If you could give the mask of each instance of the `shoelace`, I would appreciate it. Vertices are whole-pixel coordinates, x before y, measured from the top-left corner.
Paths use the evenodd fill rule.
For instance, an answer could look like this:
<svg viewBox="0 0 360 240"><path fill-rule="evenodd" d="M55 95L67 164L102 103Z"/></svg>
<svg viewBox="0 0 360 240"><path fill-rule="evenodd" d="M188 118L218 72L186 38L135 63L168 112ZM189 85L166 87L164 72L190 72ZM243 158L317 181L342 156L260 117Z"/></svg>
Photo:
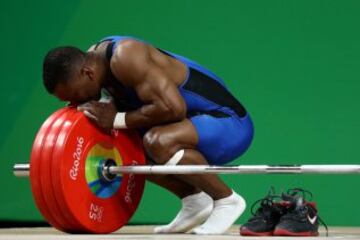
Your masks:
<svg viewBox="0 0 360 240"><path fill-rule="evenodd" d="M313 197L313 194L309 191L302 188L291 188L293 189L288 189L287 191L287 195L295 197L294 196L300 195L298 194L300 193L302 195L303 199L307 201L311 201Z"/></svg>
<svg viewBox="0 0 360 240"><path fill-rule="evenodd" d="M251 209L251 214L253 215L252 219L254 220L260 218L261 218L265 215L266 216L268 216L271 211L272 207L273 209L273 204L275 199L281 199L281 196L275 195L275 192L274 187L271 187L266 197L259 199L252 204ZM254 212L254 208L260 203L260 207L255 211Z"/></svg>

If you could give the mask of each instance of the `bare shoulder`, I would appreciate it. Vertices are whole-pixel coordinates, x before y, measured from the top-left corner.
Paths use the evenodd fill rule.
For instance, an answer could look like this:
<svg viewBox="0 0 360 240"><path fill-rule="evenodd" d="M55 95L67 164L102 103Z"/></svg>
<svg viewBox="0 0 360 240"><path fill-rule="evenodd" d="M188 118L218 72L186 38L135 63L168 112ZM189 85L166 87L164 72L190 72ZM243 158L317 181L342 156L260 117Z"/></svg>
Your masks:
<svg viewBox="0 0 360 240"><path fill-rule="evenodd" d="M118 46L117 46L111 59L110 66L112 72L116 78L121 80L125 85L135 85L138 79L143 79L145 74L147 73L150 67L151 63L150 50L150 46L145 43L136 40L130 39L126 39L128 40L121 41Z"/></svg>

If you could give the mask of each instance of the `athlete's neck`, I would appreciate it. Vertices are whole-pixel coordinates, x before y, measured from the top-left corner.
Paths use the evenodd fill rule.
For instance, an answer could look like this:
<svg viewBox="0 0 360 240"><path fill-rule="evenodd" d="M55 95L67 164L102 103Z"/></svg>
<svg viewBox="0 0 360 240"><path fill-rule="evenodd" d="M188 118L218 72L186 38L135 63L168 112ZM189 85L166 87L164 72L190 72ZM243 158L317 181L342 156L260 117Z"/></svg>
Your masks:
<svg viewBox="0 0 360 240"><path fill-rule="evenodd" d="M94 68L94 70L98 76L101 85L106 85L109 80L109 74L111 74L110 65L110 61L106 58L105 53L101 54L101 49L97 49L97 51L95 51L87 52L86 57L86 61L88 61Z"/></svg>

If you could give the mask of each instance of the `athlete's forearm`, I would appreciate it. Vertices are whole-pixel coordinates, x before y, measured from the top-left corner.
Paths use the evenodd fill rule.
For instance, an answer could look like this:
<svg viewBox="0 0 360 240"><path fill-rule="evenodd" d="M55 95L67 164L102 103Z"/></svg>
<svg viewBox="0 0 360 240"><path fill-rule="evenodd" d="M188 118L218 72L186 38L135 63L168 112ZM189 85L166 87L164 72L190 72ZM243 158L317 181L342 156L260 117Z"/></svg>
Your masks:
<svg viewBox="0 0 360 240"><path fill-rule="evenodd" d="M152 104L148 104L150 105L145 105L140 108L136 110L123 113L118 113L115 119L114 124L114 128L129 128L134 129L139 128L150 127L165 123L172 122L176 122L181 120L185 118L185 114L173 108L162 108Z"/></svg>

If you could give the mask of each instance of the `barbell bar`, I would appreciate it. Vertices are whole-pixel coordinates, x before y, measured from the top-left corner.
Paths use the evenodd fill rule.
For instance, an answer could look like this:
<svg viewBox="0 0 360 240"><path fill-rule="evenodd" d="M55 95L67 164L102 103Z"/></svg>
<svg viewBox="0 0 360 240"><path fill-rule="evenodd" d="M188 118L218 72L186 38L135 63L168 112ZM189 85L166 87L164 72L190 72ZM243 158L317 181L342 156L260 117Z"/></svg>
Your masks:
<svg viewBox="0 0 360 240"><path fill-rule="evenodd" d="M145 165L141 166L103 166L102 172L115 175L124 173L143 174L360 174L360 165L250 165L228 166L194 165L180 165L176 166L158 165ZM18 177L24 177L29 176L30 164L14 164L13 171L14 175Z"/></svg>

